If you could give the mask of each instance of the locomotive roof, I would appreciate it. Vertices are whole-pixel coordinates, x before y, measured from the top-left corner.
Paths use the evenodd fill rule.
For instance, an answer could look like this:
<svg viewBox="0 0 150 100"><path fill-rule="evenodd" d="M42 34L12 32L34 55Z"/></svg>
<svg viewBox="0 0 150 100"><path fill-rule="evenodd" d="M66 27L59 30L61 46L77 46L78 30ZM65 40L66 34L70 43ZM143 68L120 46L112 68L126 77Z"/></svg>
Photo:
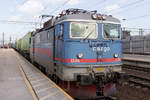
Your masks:
<svg viewBox="0 0 150 100"><path fill-rule="evenodd" d="M61 12L60 16L52 16L51 19L44 23L44 27L38 30L36 30L35 34L38 32L42 32L40 31L46 30L52 27L57 24L61 23L65 21L72 21L87 22L96 22L107 23L111 23L120 24L120 23L119 19L116 18L110 15L105 15L97 13L97 11L89 11L81 9L74 9L70 8L72 9L68 9ZM102 16L102 17L101 21L100 19L94 19L93 17L94 13L96 16L100 16L98 15Z"/></svg>
<svg viewBox="0 0 150 100"><path fill-rule="evenodd" d="M61 16L60 18L56 19L55 24L59 23L63 21L84 21L95 22L99 22L103 20L96 20L92 19L92 14L90 13L80 13L78 14L72 14ZM104 19L103 22L119 23L120 23L119 19L116 18L111 16L112 15L101 15L105 17L105 21Z"/></svg>

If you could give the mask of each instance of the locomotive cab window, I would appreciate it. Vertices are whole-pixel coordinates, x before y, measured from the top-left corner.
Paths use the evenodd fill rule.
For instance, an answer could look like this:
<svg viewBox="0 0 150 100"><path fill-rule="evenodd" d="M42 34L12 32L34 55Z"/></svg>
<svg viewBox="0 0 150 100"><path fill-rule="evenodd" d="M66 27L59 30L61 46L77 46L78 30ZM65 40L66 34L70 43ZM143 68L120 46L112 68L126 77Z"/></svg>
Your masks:
<svg viewBox="0 0 150 100"><path fill-rule="evenodd" d="M116 24L103 24L103 37L106 39L120 39L120 25Z"/></svg>
<svg viewBox="0 0 150 100"><path fill-rule="evenodd" d="M85 39L96 39L98 36L97 28L97 24L95 23L86 23L72 22L70 26L70 37L73 38L78 38L82 39L80 38Z"/></svg>

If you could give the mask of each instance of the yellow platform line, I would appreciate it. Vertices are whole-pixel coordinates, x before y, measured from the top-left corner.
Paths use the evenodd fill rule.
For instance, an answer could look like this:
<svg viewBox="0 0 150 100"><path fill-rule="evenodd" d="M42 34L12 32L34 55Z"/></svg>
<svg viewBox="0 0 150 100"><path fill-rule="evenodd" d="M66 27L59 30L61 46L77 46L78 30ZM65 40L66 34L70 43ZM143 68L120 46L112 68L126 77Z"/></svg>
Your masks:
<svg viewBox="0 0 150 100"><path fill-rule="evenodd" d="M35 67L37 66L35 66L23 57L22 58L26 60L24 61L28 61L26 62L33 66L33 68L35 68L40 74L41 72L41 76L42 75L48 80L57 88L67 96L70 100L75 100L73 98L62 89L51 80L44 74L38 69Z"/></svg>
<svg viewBox="0 0 150 100"><path fill-rule="evenodd" d="M38 100L36 95L32 87L25 74L22 67L23 66L19 63L19 59L15 56L17 55L12 55L15 57L19 67L21 73L25 82L25 83L27 86L33 98L33 100Z"/></svg>

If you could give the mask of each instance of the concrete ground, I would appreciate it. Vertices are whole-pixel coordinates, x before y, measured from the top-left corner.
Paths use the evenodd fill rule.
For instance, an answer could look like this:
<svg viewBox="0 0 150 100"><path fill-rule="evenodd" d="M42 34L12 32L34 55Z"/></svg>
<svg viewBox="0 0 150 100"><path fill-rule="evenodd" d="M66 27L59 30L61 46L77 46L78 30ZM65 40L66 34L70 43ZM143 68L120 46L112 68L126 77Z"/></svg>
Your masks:
<svg viewBox="0 0 150 100"><path fill-rule="evenodd" d="M58 86L55 83L42 73L33 65L29 62L22 56L19 53L12 49L0 49L0 100L41 100L75 100L71 97L63 90Z"/></svg>
<svg viewBox="0 0 150 100"><path fill-rule="evenodd" d="M0 49L0 100L33 100L33 98L28 88L27 87L23 78L20 71L19 66L16 59L14 55L12 54L11 49Z"/></svg>

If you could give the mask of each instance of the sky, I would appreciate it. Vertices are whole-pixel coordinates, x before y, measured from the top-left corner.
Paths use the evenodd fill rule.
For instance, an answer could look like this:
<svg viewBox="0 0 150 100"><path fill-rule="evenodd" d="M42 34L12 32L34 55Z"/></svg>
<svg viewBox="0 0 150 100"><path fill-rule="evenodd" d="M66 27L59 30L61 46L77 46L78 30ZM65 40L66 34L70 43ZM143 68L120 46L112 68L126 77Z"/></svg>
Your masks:
<svg viewBox="0 0 150 100"><path fill-rule="evenodd" d="M29 24L25 23L21 23L3 22L6 21L10 21L37 22L41 23L41 19L42 18L38 17L44 14L49 15L56 15L60 13L63 10L70 8L76 8L88 10L97 10L99 13L111 15L115 17L120 19L122 27L137 28L143 28L150 29L150 0L1 0L0 7L0 42L2 39L2 35L3 31L5 35L5 40L8 41L10 37L14 40L18 39L22 37L28 32L34 30L34 29L40 27L37 25Z"/></svg>

